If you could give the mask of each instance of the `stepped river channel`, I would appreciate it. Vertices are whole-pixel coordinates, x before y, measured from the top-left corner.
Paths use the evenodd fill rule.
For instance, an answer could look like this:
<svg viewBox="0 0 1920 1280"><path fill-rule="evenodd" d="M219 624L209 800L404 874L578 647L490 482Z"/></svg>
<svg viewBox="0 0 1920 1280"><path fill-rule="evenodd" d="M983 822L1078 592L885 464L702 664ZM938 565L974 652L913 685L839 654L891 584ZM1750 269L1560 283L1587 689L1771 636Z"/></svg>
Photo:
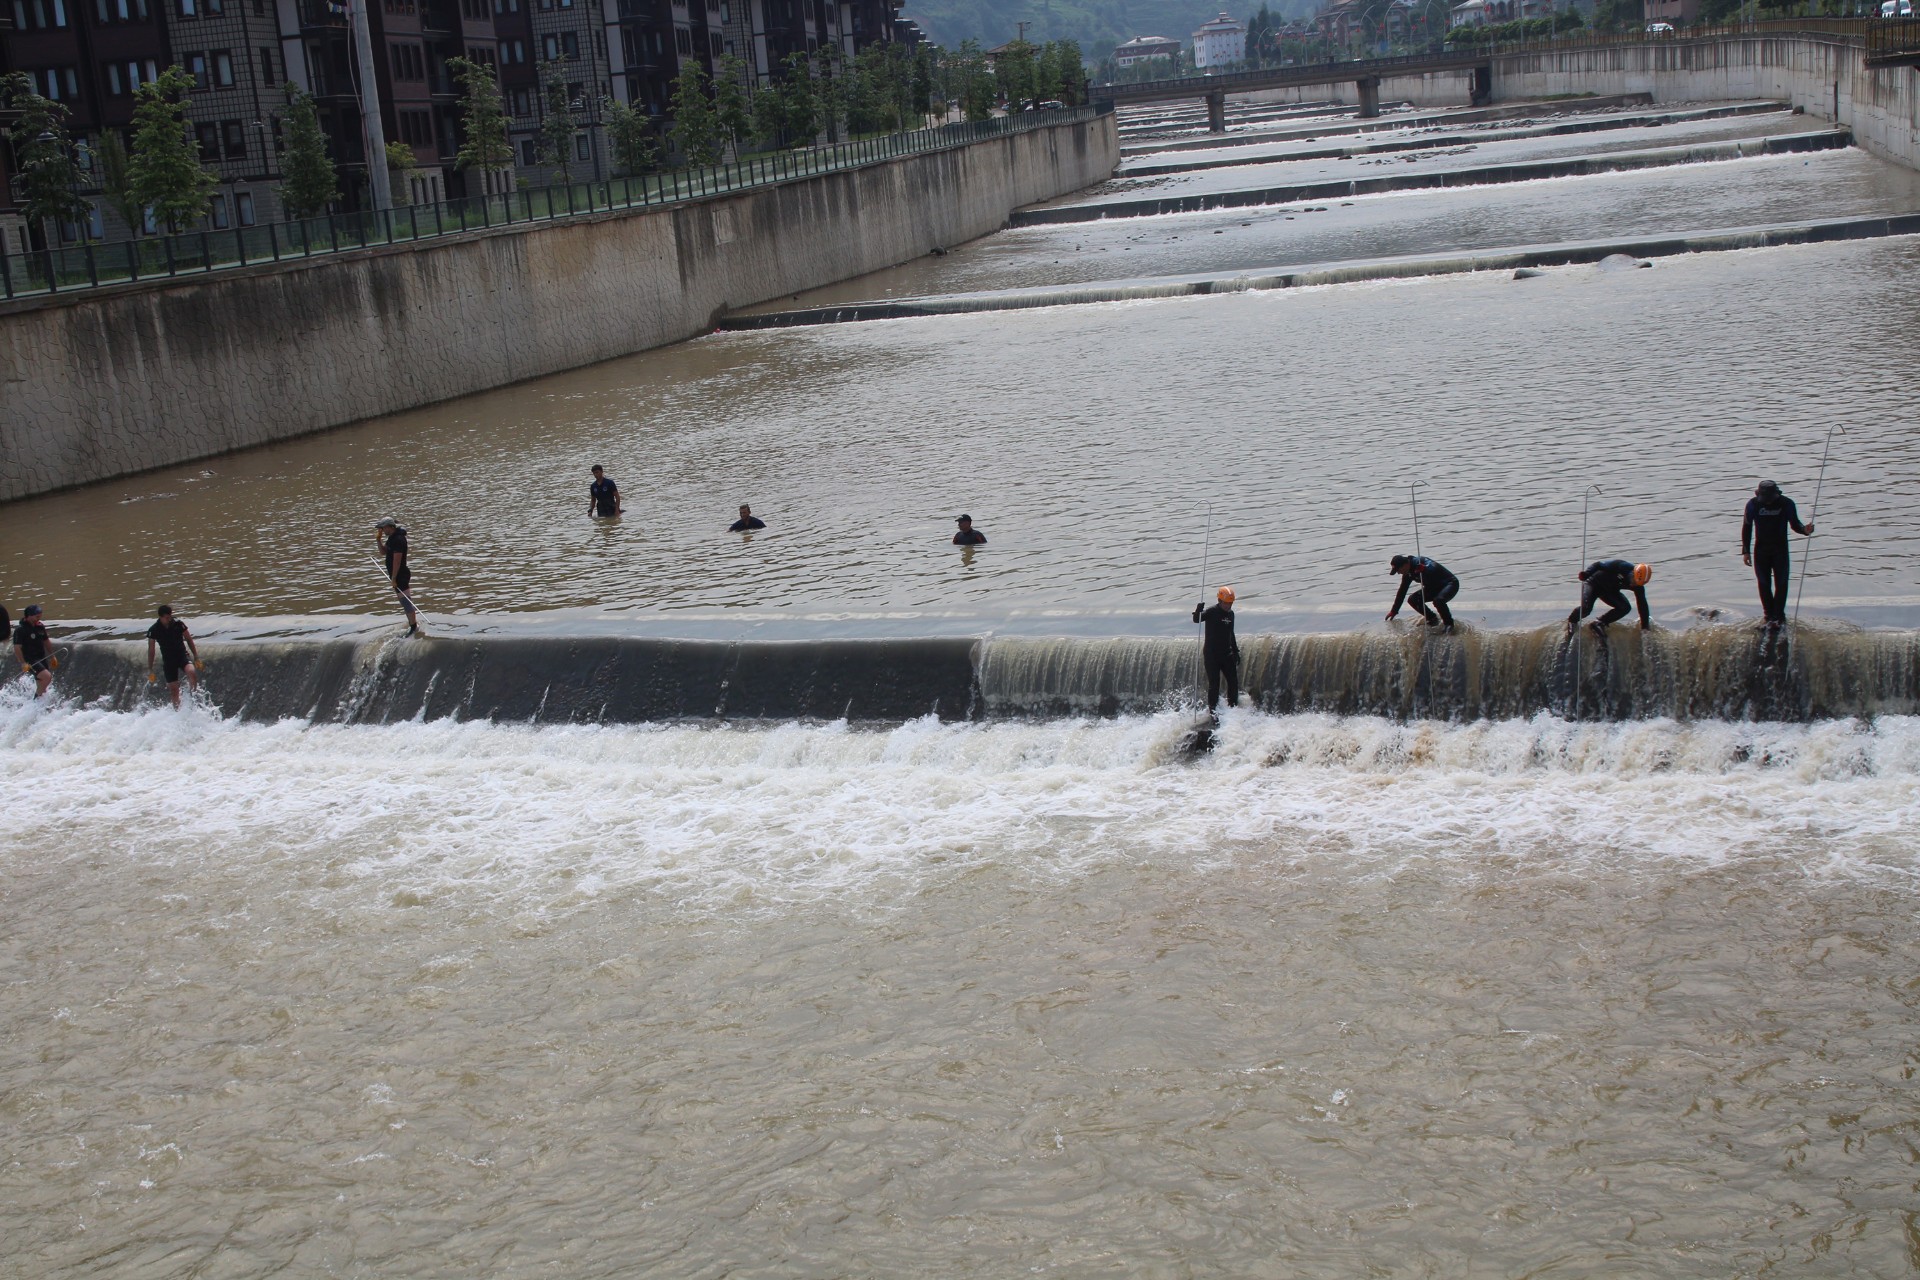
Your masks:
<svg viewBox="0 0 1920 1280"><path fill-rule="evenodd" d="M1502 118L1400 108L1360 134L1349 108L1233 104L1224 140L1188 108L1123 109L1120 174L935 257L738 313L682 344L298 440L0 506L0 600L40 604L64 657L48 701L17 678L1 689L0 1275L28 1277L1645 1277L1920 1276L1920 438L1913 426L1920 242L1874 221L1920 211L1920 179L1777 104L1553 103ZM1795 622L1769 637L1739 544L1744 503L1774 479L1818 530L1793 542ZM1653 630L1565 637L1586 560L1648 562ZM1247 691L1205 746L1196 602L1234 585ZM144 628L163 599L192 625L210 669L180 712L146 681ZM1455 634L1392 620L1389 557L1417 549L1459 575ZM425 638L409 638L374 555L374 520L406 524ZM625 516L587 518L589 465L621 484ZM951 544L963 511L990 541ZM768 527L727 532L742 502Z"/></svg>

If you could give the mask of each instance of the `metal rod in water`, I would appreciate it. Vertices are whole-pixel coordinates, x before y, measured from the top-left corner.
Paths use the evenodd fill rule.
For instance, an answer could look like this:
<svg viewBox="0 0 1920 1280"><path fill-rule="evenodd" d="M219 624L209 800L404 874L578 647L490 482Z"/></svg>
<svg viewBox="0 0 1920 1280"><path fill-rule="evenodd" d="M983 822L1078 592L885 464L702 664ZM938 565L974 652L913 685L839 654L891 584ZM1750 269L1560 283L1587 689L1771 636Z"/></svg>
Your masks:
<svg viewBox="0 0 1920 1280"><path fill-rule="evenodd" d="M1575 662L1573 674L1574 686L1574 720L1579 721L1581 708L1582 646L1581 634L1584 629L1584 619L1577 619L1573 633ZM1583 515L1580 560L1580 570L1584 571L1587 565L1589 514L1591 496L1600 490L1600 486L1593 484L1588 486L1583 498ZM1582 602L1584 602L1584 584L1582 584Z"/></svg>
<svg viewBox="0 0 1920 1280"><path fill-rule="evenodd" d="M1413 525L1416 547L1416 556L1422 555L1419 534L1417 500L1417 488L1426 485L1424 481L1410 482L1410 500L1412 504Z"/></svg>
<svg viewBox="0 0 1920 1280"><path fill-rule="evenodd" d="M1827 434L1819 471L1815 499L1808 518L1809 527L1817 527L1817 518L1832 437L1835 432L1845 434L1845 428L1835 423ZM1809 535L1796 589L1792 622L1796 633L1801 600L1812 560L1812 534Z"/></svg>

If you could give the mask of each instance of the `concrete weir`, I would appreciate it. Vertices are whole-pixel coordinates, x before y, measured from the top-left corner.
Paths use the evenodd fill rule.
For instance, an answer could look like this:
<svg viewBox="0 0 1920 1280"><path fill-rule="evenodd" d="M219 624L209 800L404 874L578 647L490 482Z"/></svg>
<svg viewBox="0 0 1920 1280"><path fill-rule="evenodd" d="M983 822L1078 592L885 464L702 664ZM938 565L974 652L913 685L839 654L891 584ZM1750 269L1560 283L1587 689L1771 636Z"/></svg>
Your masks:
<svg viewBox="0 0 1920 1280"><path fill-rule="evenodd" d="M1026 309L1143 299L1197 296L1491 271L1505 271L1594 263L1616 254L1640 258L1920 234L1920 213L1900 216L1819 220L1676 235L1576 242L1276 268L1218 276L1125 280L988 293L969 293L884 300L781 312L731 316L721 321L721 328L745 330Z"/></svg>
<svg viewBox="0 0 1920 1280"><path fill-rule="evenodd" d="M1010 225L1021 226L1099 221L1110 218L1141 217L1269 205L1399 191L1484 185L1622 172L1684 164L1726 161L1759 156L1843 149L1852 142L1846 129L1828 129L1805 133L1649 150L1420 173L1398 173L1377 178L1349 179L1289 186L1020 210L1013 215Z"/></svg>
<svg viewBox="0 0 1920 1280"><path fill-rule="evenodd" d="M1015 207L1082 189L1109 177L1119 160L1115 122L1108 114L687 204L480 231L413 246L395 246L0 304L0 502L306 434L664 345L709 330L722 313L895 265L996 230Z"/></svg>

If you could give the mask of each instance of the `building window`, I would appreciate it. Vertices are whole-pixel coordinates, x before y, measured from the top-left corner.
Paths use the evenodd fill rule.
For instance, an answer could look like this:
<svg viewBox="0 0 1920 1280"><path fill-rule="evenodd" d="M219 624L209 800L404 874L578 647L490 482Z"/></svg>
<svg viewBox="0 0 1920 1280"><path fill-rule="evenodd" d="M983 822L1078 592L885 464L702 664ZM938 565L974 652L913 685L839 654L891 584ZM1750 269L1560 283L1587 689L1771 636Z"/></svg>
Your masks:
<svg viewBox="0 0 1920 1280"><path fill-rule="evenodd" d="M519 88L512 91L512 109L515 115L524 116L532 114L531 97L531 90L524 88Z"/></svg>
<svg viewBox="0 0 1920 1280"><path fill-rule="evenodd" d="M270 86L278 84L274 71L275 63L274 49L269 46L261 46L257 49L259 60L262 83Z"/></svg>
<svg viewBox="0 0 1920 1280"><path fill-rule="evenodd" d="M66 28L69 23L64 0L14 0L12 7L15 30Z"/></svg>
<svg viewBox="0 0 1920 1280"><path fill-rule="evenodd" d="M245 160L247 153L247 147L244 127L242 121L230 120L221 123L225 158L232 160Z"/></svg>
<svg viewBox="0 0 1920 1280"><path fill-rule="evenodd" d="M215 194L210 198L209 209L209 218L214 229L227 229L230 225L230 221L226 196L222 194Z"/></svg>
<svg viewBox="0 0 1920 1280"><path fill-rule="evenodd" d="M217 160L219 156L219 139L217 126L210 123L195 124L195 132L202 160Z"/></svg>
<svg viewBox="0 0 1920 1280"><path fill-rule="evenodd" d="M256 224L255 204L253 195L248 192L238 192L235 196L235 205L238 221L241 226L252 226Z"/></svg>
<svg viewBox="0 0 1920 1280"><path fill-rule="evenodd" d="M41 72L29 72L29 77L38 89L44 86L44 96L55 101L70 101L77 97L77 77L74 68L49 68Z"/></svg>
<svg viewBox="0 0 1920 1280"><path fill-rule="evenodd" d="M675 35L676 48L681 54L689 55L693 52L691 36L689 30L684 28L676 28Z"/></svg>
<svg viewBox="0 0 1920 1280"><path fill-rule="evenodd" d="M568 31L561 34L561 45L565 56L570 59L577 59L579 55L579 47L578 32Z"/></svg>
<svg viewBox="0 0 1920 1280"><path fill-rule="evenodd" d="M186 67L193 80L192 88L197 90L208 87L210 83L208 74L206 53L202 52L193 52L186 55Z"/></svg>
<svg viewBox="0 0 1920 1280"><path fill-rule="evenodd" d="M536 164L535 151L535 141L528 139L521 142L521 161L524 166L531 167Z"/></svg>
<svg viewBox="0 0 1920 1280"><path fill-rule="evenodd" d="M213 55L213 64L216 83L223 87L229 87L235 84L233 63L230 51L216 51Z"/></svg>
<svg viewBox="0 0 1920 1280"><path fill-rule="evenodd" d="M198 0L177 0L179 14L181 18L186 19L198 17Z"/></svg>
<svg viewBox="0 0 1920 1280"><path fill-rule="evenodd" d="M575 147L576 159L586 161L589 157L589 149L590 145L588 134L580 133L575 136Z"/></svg>

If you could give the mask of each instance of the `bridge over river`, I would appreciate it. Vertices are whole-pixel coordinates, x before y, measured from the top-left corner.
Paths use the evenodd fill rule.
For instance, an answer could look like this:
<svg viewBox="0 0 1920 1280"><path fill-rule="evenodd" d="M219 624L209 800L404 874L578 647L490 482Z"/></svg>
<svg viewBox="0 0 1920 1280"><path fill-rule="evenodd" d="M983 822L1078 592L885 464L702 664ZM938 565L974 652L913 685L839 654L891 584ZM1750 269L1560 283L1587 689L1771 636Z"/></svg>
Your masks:
<svg viewBox="0 0 1920 1280"><path fill-rule="evenodd" d="M1210 132L1225 132L1225 99L1229 94L1337 83L1353 83L1358 87L1361 118L1379 115L1381 78L1435 73L1472 71L1474 79L1471 101L1477 106L1491 96L1492 58L1486 50L1460 50L1381 58L1303 64L1216 75L1173 78L1135 83L1096 86L1089 96L1121 105L1205 98Z"/></svg>

